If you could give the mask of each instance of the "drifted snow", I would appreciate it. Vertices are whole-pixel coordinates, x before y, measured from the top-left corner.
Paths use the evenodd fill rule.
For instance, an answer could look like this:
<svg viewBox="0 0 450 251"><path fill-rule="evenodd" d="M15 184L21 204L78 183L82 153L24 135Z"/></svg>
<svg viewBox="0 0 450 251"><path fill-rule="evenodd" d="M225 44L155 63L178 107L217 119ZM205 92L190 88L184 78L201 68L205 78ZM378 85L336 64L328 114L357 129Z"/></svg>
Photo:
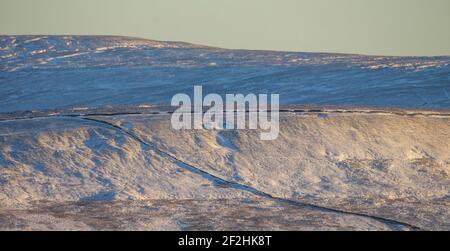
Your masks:
<svg viewBox="0 0 450 251"><path fill-rule="evenodd" d="M249 130L215 131L199 130L173 131L170 126L170 115L165 113L147 113L127 115L91 115L68 117L62 114L38 118L7 119L0 123L1 206L10 209L3 212L4 218L14 209L16 219L11 226L25 221L32 230L36 215L25 213L37 206L48 219L45 228L58 226L51 222L65 222L69 229L102 229L101 224L116 224L110 229L206 229L200 218L215 223L220 215L234 214L236 218L216 224L212 229L232 229L240 213L253 215L253 220L246 219L246 229L416 229L450 229L448 196L450 185L450 115L445 113L417 113L410 115L400 113L339 110L317 112L282 112L280 119L280 135L277 140L269 142L259 140L259 131ZM103 209L97 213L107 215L118 209L117 218L87 226L73 226L77 222L75 212L82 210L86 217L95 217L87 212L99 206ZM65 208L70 217L61 219L57 211ZM293 213L271 219L281 210ZM155 203L161 206L147 212L146 206ZM132 215L135 223L128 223L127 212ZM284 223L287 217L294 219L297 223ZM260 225L256 219L266 219L266 225ZM164 214L164 210L177 211L173 214Z"/></svg>
<svg viewBox="0 0 450 251"><path fill-rule="evenodd" d="M337 54L231 50L174 42L164 42L132 38L104 36L0 36L0 229L55 229L242 230L450 230L450 112L449 57L387 57ZM205 93L279 93L282 104L279 139L269 142L259 140L260 130L229 130L219 131L193 130L173 131L170 125L170 108L164 107L176 92L191 94L196 84L202 84ZM285 104L314 104L318 106L289 106ZM357 108L353 106L371 106L371 108Z"/></svg>

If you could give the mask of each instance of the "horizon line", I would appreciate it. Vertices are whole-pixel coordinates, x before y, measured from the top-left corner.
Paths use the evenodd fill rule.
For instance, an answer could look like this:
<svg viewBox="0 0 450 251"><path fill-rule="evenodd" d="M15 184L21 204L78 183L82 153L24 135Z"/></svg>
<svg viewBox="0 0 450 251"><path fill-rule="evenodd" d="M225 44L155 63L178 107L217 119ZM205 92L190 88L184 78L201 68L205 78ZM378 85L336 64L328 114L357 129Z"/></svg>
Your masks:
<svg viewBox="0 0 450 251"><path fill-rule="evenodd" d="M362 53L335 52L329 51L302 51L288 50L266 49L259 49L237 48L227 48L219 46L201 44L197 43L184 41L174 40L164 40L147 38L129 35L122 35L100 34L0 34L0 37L29 36L45 36L62 37L66 36L89 37L117 37L133 39L145 40L158 42L175 43L182 43L191 45L199 47L219 49L227 50L250 51L272 52L299 53L322 54L344 55L349 56L357 56L380 57L403 58L429 58L450 57L450 54L446 55L389 55Z"/></svg>

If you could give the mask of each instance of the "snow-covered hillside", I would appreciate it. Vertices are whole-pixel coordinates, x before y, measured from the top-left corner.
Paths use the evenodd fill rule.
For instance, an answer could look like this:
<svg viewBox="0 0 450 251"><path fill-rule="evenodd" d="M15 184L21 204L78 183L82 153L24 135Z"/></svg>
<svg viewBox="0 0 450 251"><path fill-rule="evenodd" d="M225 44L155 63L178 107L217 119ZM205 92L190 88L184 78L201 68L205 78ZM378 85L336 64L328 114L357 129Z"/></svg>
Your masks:
<svg viewBox="0 0 450 251"><path fill-rule="evenodd" d="M354 55L234 50L214 48L176 42L163 42L117 37L40 36L0 36L0 229L43 229L234 230L450 230L450 57L419 58L413 57L382 57ZM282 105L279 137L272 141L260 141L260 130L173 130L170 124L170 115L174 108L166 106L174 94L180 92L191 94L195 84L203 84L205 93L279 93Z"/></svg>
<svg viewBox="0 0 450 251"><path fill-rule="evenodd" d="M127 115L133 108L113 114L85 111L83 116L64 112L30 117L4 118L0 123L0 163L1 167L0 202L7 216L11 210L23 209L16 212L19 216L23 214L30 227L35 227L33 218L43 214L49 217L47 224L54 227L51 222L58 221L69 224L54 211L65 205L70 212L104 203L101 215L109 215L115 210L123 212L130 210L137 214L136 225L123 223L116 228L146 228L138 224L147 224L147 228L176 229L202 229L201 219L209 219L217 214L236 214L232 221L219 223L214 229L233 229L233 223L241 216L234 206L224 210L221 205L238 204L242 207L261 208L262 212L249 210L255 219L269 217L279 210L296 211L291 208L301 207L297 213L277 217L263 226L250 220L245 229L449 229L450 147L450 113L438 112L400 112L364 110L296 110L281 112L280 137L274 141L260 141L258 131L248 130L217 131L197 130L174 131L170 125L170 114L151 108ZM195 215L189 215L185 208L178 214L161 216L163 208L176 211L182 201L202 205ZM149 212L144 208L146 204L159 203L161 207ZM280 224L291 216L299 221L298 225ZM150 219L139 215L147 213L156 214ZM133 206L128 207L120 201L129 201ZM186 217L195 223L183 223ZM36 216L28 210L39 210ZM85 217L100 217L86 213ZM308 220L318 221L310 226ZM170 223L152 223L159 220ZM93 223L92 228L102 228ZM89 224L79 229L89 229ZM68 221L73 223L75 215Z"/></svg>
<svg viewBox="0 0 450 251"><path fill-rule="evenodd" d="M175 93L182 92L191 94L193 85L202 84L206 93L278 93L282 104L331 104L338 105L420 107L428 108L450 107L450 57L389 57L316 53L228 50L175 42L164 42L122 37L94 36L0 36L0 112L8 111L78 107L93 107L122 104L168 104Z"/></svg>

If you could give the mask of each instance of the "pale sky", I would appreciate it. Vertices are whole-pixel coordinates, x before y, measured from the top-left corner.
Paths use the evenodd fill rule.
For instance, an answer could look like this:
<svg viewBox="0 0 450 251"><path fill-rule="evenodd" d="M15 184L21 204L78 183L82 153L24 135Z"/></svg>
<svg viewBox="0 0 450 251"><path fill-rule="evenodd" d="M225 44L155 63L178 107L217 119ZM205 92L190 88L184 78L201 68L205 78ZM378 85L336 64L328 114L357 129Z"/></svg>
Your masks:
<svg viewBox="0 0 450 251"><path fill-rule="evenodd" d="M377 55L450 55L450 0L121 0L0 0L0 34L5 35L32 34L121 35L160 40L181 41L226 48L321 52L359 53Z"/></svg>

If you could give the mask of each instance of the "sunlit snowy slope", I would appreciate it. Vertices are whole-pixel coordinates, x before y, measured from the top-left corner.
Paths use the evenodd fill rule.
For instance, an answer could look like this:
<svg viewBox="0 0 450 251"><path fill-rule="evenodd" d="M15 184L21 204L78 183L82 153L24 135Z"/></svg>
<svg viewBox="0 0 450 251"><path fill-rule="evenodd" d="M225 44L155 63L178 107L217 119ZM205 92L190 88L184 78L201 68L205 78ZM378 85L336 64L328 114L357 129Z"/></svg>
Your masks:
<svg viewBox="0 0 450 251"><path fill-rule="evenodd" d="M162 42L120 37L34 36L1 36L0 41L0 230L20 229L145 230L450 230L450 57L416 58L259 51L228 50L175 42ZM174 94L180 92L192 94L194 84L203 84L204 92L231 93L280 93L280 136L274 141L260 141L260 130L173 130L170 123L172 108L167 106Z"/></svg>

